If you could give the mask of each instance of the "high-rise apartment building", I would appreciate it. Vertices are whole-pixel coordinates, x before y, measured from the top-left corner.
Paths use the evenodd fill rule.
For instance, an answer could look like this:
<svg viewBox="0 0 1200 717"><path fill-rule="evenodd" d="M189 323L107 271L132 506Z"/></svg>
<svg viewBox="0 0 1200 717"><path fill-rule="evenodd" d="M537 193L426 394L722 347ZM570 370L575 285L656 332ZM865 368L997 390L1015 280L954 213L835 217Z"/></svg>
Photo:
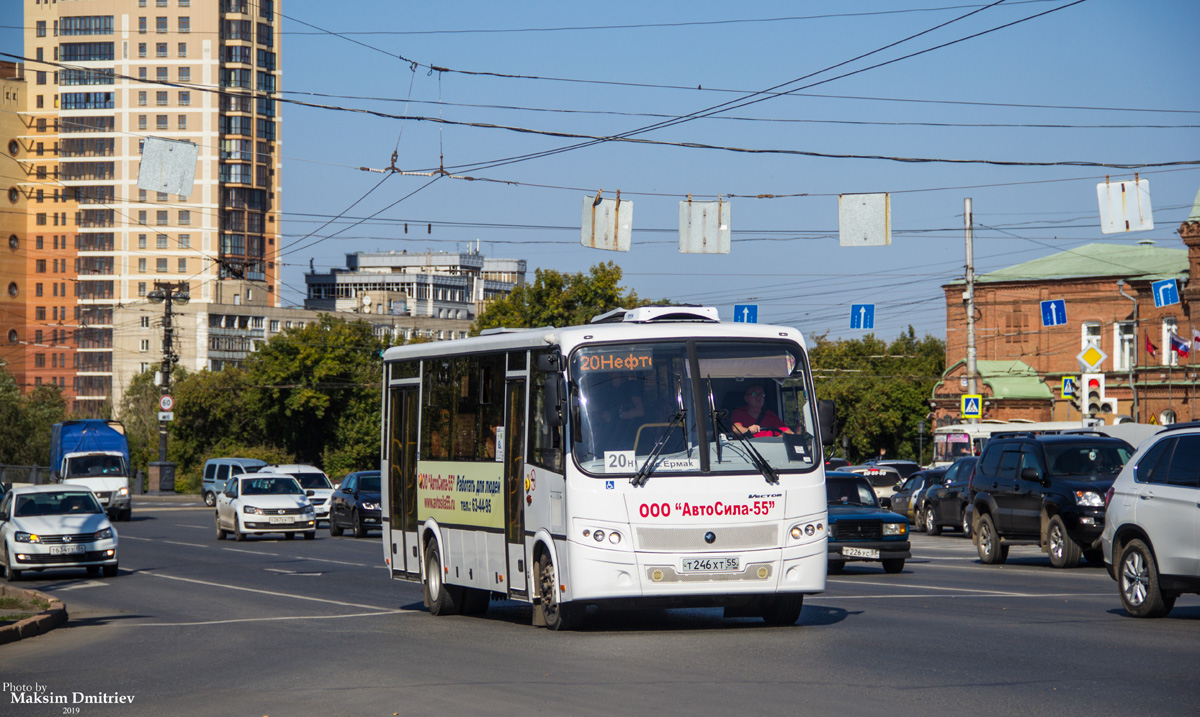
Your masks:
<svg viewBox="0 0 1200 717"><path fill-rule="evenodd" d="M3 266L24 266L4 297L15 309L0 312L8 366L25 387L49 381L62 385L73 411L100 414L114 394L114 364L123 362L121 335L138 327L120 325L117 310L143 304L157 283L188 289L193 303L221 303L226 296L264 294L268 306L278 306L280 231L280 16L274 0L25 0L25 64L22 85L21 125L3 137L24 175L7 188L11 206L24 206L24 232L15 234L14 259ZM195 183L185 196L138 189L141 151L148 136L189 141L199 146ZM203 356L180 354L190 368L206 368ZM176 326L176 338L185 343L190 326Z"/></svg>

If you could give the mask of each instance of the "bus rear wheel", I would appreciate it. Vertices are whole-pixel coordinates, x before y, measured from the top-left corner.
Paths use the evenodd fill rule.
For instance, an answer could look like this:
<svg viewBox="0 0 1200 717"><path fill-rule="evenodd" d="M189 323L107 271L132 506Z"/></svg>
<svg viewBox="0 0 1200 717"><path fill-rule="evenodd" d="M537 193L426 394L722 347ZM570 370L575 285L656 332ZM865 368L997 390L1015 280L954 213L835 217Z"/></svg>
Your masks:
<svg viewBox="0 0 1200 717"><path fill-rule="evenodd" d="M545 625L548 629L556 631L573 629L579 625L581 614L579 606L568 603L559 602L554 566L548 554L543 553L538 562L538 588Z"/></svg>
<svg viewBox="0 0 1200 717"><path fill-rule="evenodd" d="M436 540L430 540L425 552L425 578L424 582L425 600L432 615L450 615L457 614L459 610L459 595L456 589L444 583L442 563L438 546Z"/></svg>

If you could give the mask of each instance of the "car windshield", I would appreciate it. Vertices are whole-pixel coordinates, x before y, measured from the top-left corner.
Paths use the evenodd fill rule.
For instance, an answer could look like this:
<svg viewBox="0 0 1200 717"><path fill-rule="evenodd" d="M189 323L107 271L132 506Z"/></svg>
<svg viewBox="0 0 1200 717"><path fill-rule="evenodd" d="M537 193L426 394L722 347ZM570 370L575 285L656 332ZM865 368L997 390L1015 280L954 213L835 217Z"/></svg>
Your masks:
<svg viewBox="0 0 1200 717"><path fill-rule="evenodd" d="M1121 444L1097 444L1078 443L1074 444L1045 444L1045 450L1048 476L1069 476L1083 478L1102 479L1114 476L1119 472L1132 455L1132 448Z"/></svg>
<svg viewBox="0 0 1200 717"><path fill-rule="evenodd" d="M696 341L693 356L683 341L582 347L573 353L571 365L571 433L573 454L580 467L593 475L632 474L643 468L652 455L656 455L649 467L653 474L708 471L732 473L811 470L820 456L813 435L814 409L808 388L807 367L794 342L740 342Z"/></svg>
<svg viewBox="0 0 1200 717"><path fill-rule="evenodd" d="M359 490L362 492L375 492L377 493L381 491L381 479L379 475L370 475L366 476L360 476L358 482Z"/></svg>
<svg viewBox="0 0 1200 717"><path fill-rule="evenodd" d="M303 491L298 483L290 477L260 477L262 478L243 479L242 484L242 495L302 495Z"/></svg>
<svg viewBox="0 0 1200 717"><path fill-rule="evenodd" d="M74 491L68 492L40 493L16 496L14 517L23 517L102 513L102 509L90 491Z"/></svg>
<svg viewBox="0 0 1200 717"><path fill-rule="evenodd" d="M864 479L832 476L827 476L826 482L827 500L829 505L838 505L878 507L875 494L871 487Z"/></svg>
<svg viewBox="0 0 1200 717"><path fill-rule="evenodd" d="M113 455L85 455L68 459L66 478L105 476L119 476L125 474L124 465L124 460L121 456Z"/></svg>
<svg viewBox="0 0 1200 717"><path fill-rule="evenodd" d="M293 476L304 489L332 489L332 485L324 473L315 473L310 472L306 473L298 473Z"/></svg>

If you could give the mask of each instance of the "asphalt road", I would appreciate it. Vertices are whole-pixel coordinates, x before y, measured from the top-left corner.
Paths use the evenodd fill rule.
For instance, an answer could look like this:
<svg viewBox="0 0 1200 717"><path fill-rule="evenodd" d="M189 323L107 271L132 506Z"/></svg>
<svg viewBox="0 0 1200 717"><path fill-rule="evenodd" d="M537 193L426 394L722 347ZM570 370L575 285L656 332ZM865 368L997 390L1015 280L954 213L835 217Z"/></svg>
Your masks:
<svg viewBox="0 0 1200 717"><path fill-rule="evenodd" d="M1166 620L1137 620L1124 615L1112 580L1102 568L1055 570L1032 548L1013 548L1008 565L990 568L979 563L970 542L955 535L914 536L914 558L899 576L862 563L831 579L826 593L808 599L798 626L774 629L755 619L723 619L718 609L594 614L579 633L555 633L531 627L528 606L494 602L486 617L432 617L421 607L420 586L386 579L379 539L331 538L323 529L315 540L252 539L245 543L215 541L211 509L145 497L137 504L133 523L118 524L122 573L117 578L89 580L84 573L45 573L21 584L62 597L71 612L68 627L0 648L0 715L383 715L538 714L566 715L677 714L1031 715L1194 714L1200 709L1200 596L1184 596ZM67 698L67 705L13 703L20 693ZM109 700L108 704L77 702L75 693Z"/></svg>

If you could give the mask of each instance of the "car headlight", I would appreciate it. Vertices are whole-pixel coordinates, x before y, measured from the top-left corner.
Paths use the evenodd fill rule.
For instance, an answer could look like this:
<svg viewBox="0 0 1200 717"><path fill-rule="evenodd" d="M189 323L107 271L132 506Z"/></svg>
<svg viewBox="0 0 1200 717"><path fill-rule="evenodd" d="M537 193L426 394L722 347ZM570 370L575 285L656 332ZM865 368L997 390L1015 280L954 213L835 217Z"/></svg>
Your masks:
<svg viewBox="0 0 1200 717"><path fill-rule="evenodd" d="M252 506L246 505L242 507L243 513L250 514L260 515L264 514L262 509Z"/></svg>
<svg viewBox="0 0 1200 717"><path fill-rule="evenodd" d="M122 486L118 491L118 496L124 497L129 495L129 488L126 486Z"/></svg>
<svg viewBox="0 0 1200 717"><path fill-rule="evenodd" d="M40 543L41 540L39 535L21 531L16 531L13 538L18 542L27 543Z"/></svg>
<svg viewBox="0 0 1200 717"><path fill-rule="evenodd" d="M111 527L110 528L106 528L96 533L94 539L99 540L111 539L113 536L113 531Z"/></svg>
<svg viewBox="0 0 1200 717"><path fill-rule="evenodd" d="M303 509L304 514L308 515L309 514L315 514L315 508L310 504L306 504Z"/></svg>
<svg viewBox="0 0 1200 717"><path fill-rule="evenodd" d="M1077 505L1085 507L1104 507L1104 498L1097 493L1092 491L1075 491L1074 495Z"/></svg>
<svg viewBox="0 0 1200 717"><path fill-rule="evenodd" d="M902 536L907 534L908 527L907 523L883 523L883 528L882 532L883 536Z"/></svg>
<svg viewBox="0 0 1200 717"><path fill-rule="evenodd" d="M380 504L373 502L363 502L361 505L364 510L372 511L380 509Z"/></svg>

